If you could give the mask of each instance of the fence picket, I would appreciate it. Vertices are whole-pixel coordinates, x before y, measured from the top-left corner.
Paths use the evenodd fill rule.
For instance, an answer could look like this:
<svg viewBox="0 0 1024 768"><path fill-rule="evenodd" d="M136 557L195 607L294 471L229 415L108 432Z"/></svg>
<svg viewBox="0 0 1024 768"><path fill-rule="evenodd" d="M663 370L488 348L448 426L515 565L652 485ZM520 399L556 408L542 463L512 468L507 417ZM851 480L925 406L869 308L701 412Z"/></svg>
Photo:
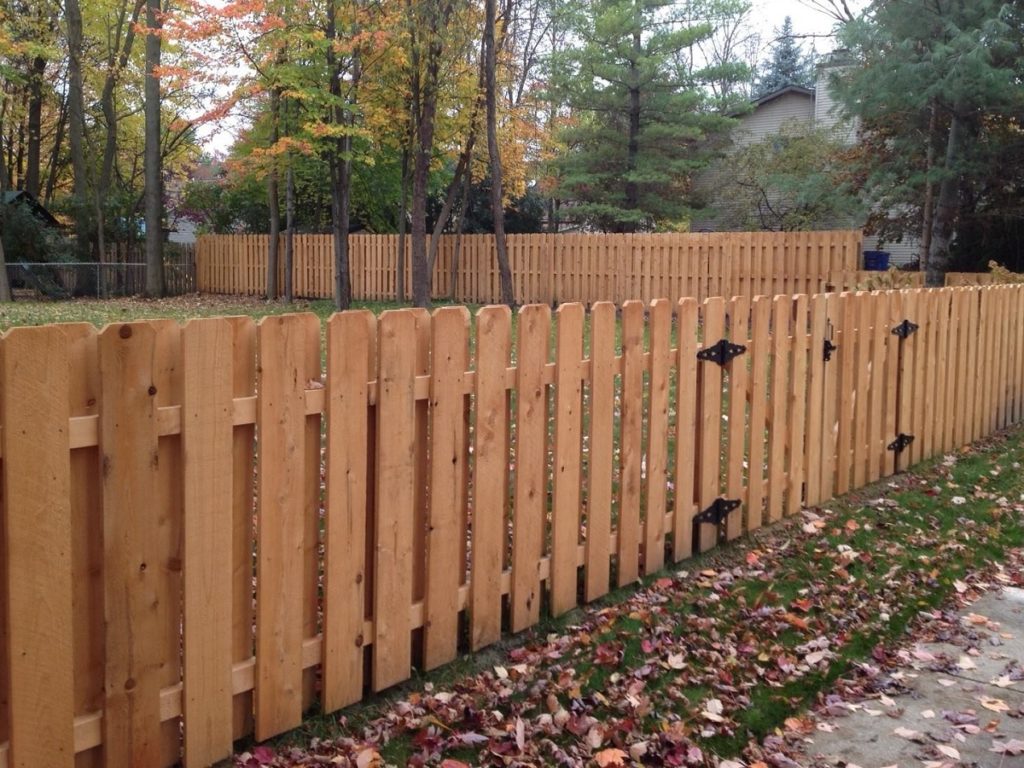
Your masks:
<svg viewBox="0 0 1024 768"><path fill-rule="evenodd" d="M430 449L430 493L426 540L426 583L424 639L424 669L430 669L452 660L457 655L458 615L458 593L463 574L459 566L465 559L467 427L464 406L465 401L464 378L468 367L469 313L463 306L439 309L433 316L431 346Z"/></svg>
<svg viewBox="0 0 1024 768"><path fill-rule="evenodd" d="M775 522L782 518L786 483L787 395L789 380L790 341L789 337L793 303L792 297L776 295L773 300L772 326L771 391L771 414L769 444L768 499L768 522Z"/></svg>
<svg viewBox="0 0 1024 768"><path fill-rule="evenodd" d="M550 308L545 305L528 305L519 311L516 356L517 368L515 466L512 569L511 622L512 631L517 632L536 623L540 614L540 561L543 554L546 510L548 396L542 374L548 361L551 318Z"/></svg>
<svg viewBox="0 0 1024 768"><path fill-rule="evenodd" d="M147 322L107 326L98 337L101 381L99 436L104 471L102 475L105 606L105 695L102 736L104 757L108 765L158 765L163 763L160 708L161 628L155 604L161 593L160 531L167 526L156 504L158 436L153 363L156 332Z"/></svg>
<svg viewBox="0 0 1024 768"><path fill-rule="evenodd" d="M748 368L750 364L749 315L749 301L744 297L736 297L729 302L730 339L732 343L744 346L748 351L736 357L727 365L729 394L727 432L728 448L726 472L727 498L745 501L744 462L746 455L747 419L747 391ZM748 510L744 509L729 515L727 519L727 536L731 540L739 536L743 530L743 514Z"/></svg>
<svg viewBox="0 0 1024 768"><path fill-rule="evenodd" d="M668 436L669 420L669 391L672 307L667 299L656 299L650 307L650 345L651 363L649 381L648 433L646 471L646 512L644 526L644 572L648 574L661 570L665 561L665 526L667 510Z"/></svg>
<svg viewBox="0 0 1024 768"><path fill-rule="evenodd" d="M73 625L71 468L69 458L70 357L68 339L60 327L15 328L3 337L0 394L0 415L3 425L4 528L7 652L3 662L8 668L10 765L19 768L75 765L73 721L75 707Z"/></svg>
<svg viewBox="0 0 1024 768"><path fill-rule="evenodd" d="M590 322L590 357L591 371L589 387L589 443L588 447L585 562L586 599L590 601L606 594L609 588L613 496L613 466L614 444L613 432L615 400L615 345L616 327L615 306L609 302L599 302L592 307Z"/></svg>
<svg viewBox="0 0 1024 768"><path fill-rule="evenodd" d="M205 766L232 755L233 710L232 681L232 591L222 588L232 580L232 560L222 555L231 550L233 520L231 514L233 483L232 469L233 415L232 327L226 319L191 320L182 331L183 374L182 433L184 500L184 598L183 673L184 757L186 766Z"/></svg>
<svg viewBox="0 0 1024 768"><path fill-rule="evenodd" d="M482 308L477 314L476 367L476 417L474 451L472 538L472 567L470 625L471 647L475 650L497 641L501 632L502 572L506 558L506 535L508 514L509 432L509 398L505 383L511 336L511 312L507 306Z"/></svg>
<svg viewBox="0 0 1024 768"><path fill-rule="evenodd" d="M618 508L618 543L617 558L619 587L634 581L639 577L640 515L643 453L642 440L643 421L644 325L644 304L638 301L628 301L622 307L622 367L620 449L620 492Z"/></svg>
<svg viewBox="0 0 1024 768"><path fill-rule="evenodd" d="M302 316L265 317L258 325L257 430L261 440L258 456L258 501L256 651L255 723L257 739L265 739L299 725L302 715L302 678L303 596L304 506L304 480L306 459L305 422L305 366L307 337Z"/></svg>
<svg viewBox="0 0 1024 768"><path fill-rule="evenodd" d="M377 319L368 311L353 311L333 315L327 324L326 441L326 489L324 553L323 710L329 713L362 697L364 669L364 619L367 602L367 572L373 563L367 561L367 544L370 532L369 491L372 415L368 406L368 383L376 374Z"/></svg>
<svg viewBox="0 0 1024 768"><path fill-rule="evenodd" d="M584 315L582 304L563 304L557 312L556 375L555 389L553 473L553 504L551 516L551 613L557 616L576 606L577 586L577 555L579 542L581 490L582 376L583 335Z"/></svg>
<svg viewBox="0 0 1024 768"><path fill-rule="evenodd" d="M721 434L722 418L722 368L714 362L704 361L699 363L700 385L699 447L698 470L698 511L707 510L720 495ZM702 348L706 350L724 337L724 301L717 296L705 300L703 307L703 339ZM697 539L702 553L717 544L717 528L713 525L704 523L698 525Z"/></svg>
<svg viewBox="0 0 1024 768"><path fill-rule="evenodd" d="M411 632L410 609L413 597L414 566L413 562L414 530L417 526L408 524L416 519L416 401L415 397L416 345L409 342L416 337L416 317L412 312L388 311L379 317L379 338L376 440L376 463L374 583L373 689L380 690L408 678L411 662Z"/></svg>

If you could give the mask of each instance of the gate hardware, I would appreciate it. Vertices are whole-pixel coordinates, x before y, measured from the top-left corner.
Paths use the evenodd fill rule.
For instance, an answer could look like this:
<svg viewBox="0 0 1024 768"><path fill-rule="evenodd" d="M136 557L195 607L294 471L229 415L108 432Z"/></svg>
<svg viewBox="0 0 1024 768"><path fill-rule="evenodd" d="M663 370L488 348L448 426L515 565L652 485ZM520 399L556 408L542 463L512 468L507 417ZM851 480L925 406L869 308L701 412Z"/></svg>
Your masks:
<svg viewBox="0 0 1024 768"><path fill-rule="evenodd" d="M832 355L838 348L830 339L824 340L823 354L823 358L825 362L831 361Z"/></svg>
<svg viewBox="0 0 1024 768"><path fill-rule="evenodd" d="M715 344L705 348L697 352L697 360L714 362L723 367L727 363L734 358L746 352L746 346L742 345L734 344L723 338Z"/></svg>
<svg viewBox="0 0 1024 768"><path fill-rule="evenodd" d="M914 436L903 433L899 433L894 441L887 446L888 450L894 451L898 455L910 445L914 440Z"/></svg>
<svg viewBox="0 0 1024 768"><path fill-rule="evenodd" d="M739 508L741 501L737 499L727 499L719 497L706 509L693 517L694 531L695 551L699 551L699 539L698 532L700 524L711 524L717 526L717 536L720 544L727 540L726 528L725 524L729 513Z"/></svg>
<svg viewBox="0 0 1024 768"><path fill-rule="evenodd" d="M907 319L904 319L901 323L893 328L891 332L901 339L905 339L918 330L919 326Z"/></svg>

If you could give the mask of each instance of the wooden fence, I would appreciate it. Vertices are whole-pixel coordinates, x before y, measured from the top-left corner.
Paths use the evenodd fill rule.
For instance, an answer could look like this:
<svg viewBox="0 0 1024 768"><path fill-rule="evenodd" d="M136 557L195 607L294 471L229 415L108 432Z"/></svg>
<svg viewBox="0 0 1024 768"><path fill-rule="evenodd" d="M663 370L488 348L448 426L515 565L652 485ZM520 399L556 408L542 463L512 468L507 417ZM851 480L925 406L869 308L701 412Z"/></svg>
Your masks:
<svg viewBox="0 0 1024 768"><path fill-rule="evenodd" d="M1024 285L747 299L628 302L624 306L564 304L554 315L546 305L483 308L473 319L464 308L341 313L328 320L325 341L313 315L194 320L117 323L98 332L87 323L12 329L0 339L0 449L3 468L0 626L0 766L203 766L229 755L233 739L251 733L262 740L296 726L315 698L328 712L457 657L462 625L473 650L537 623L544 604L556 615L717 543L717 528L693 520L720 499L740 501L722 531L730 539L1020 420L1024 411ZM747 347L722 366L703 357L721 348L720 338ZM901 454L887 448L902 434L914 437Z"/></svg>
<svg viewBox="0 0 1024 768"><path fill-rule="evenodd" d="M510 235L507 241L517 303L544 303L613 301L694 298L810 293L857 288L865 276L860 270L861 231L613 235L598 234ZM265 295L268 237L256 235L212 235L199 238L197 252L198 289L205 292ZM440 240L432 282L432 297L475 303L500 302L493 235L462 235L454 288L451 271L457 237L445 234ZM350 239L353 297L358 300L392 300L396 299L397 235L351 235ZM333 287L333 247L330 235L299 235L295 237L294 294L303 297L331 298ZM412 283L407 260L407 291ZM283 292L283 268L278 282Z"/></svg>

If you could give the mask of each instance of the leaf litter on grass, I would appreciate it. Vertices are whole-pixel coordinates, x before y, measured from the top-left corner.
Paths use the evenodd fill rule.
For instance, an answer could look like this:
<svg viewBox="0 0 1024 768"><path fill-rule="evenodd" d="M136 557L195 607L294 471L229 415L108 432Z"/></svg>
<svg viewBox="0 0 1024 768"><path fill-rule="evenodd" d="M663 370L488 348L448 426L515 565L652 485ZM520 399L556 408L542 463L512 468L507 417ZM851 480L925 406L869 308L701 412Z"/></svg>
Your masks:
<svg viewBox="0 0 1024 768"><path fill-rule="evenodd" d="M237 766L340 765L559 765L770 766L780 768L797 765L791 756L818 726L800 713L816 701L826 714L839 715L854 705L883 717L898 712L892 697L904 688L898 676L874 672L903 662L934 663L897 643L908 627L942 614L944 601L969 599L992 573L1019 584L1021 570L1000 569L999 562L1024 541L1021 511L1019 474L999 470L1024 454L1024 432L1017 431L872 487L772 527L652 579L619 604L587 607L551 632L525 632L500 663L442 684L428 681L397 699L350 709L321 723L323 735L299 743L285 736L271 754L248 752L235 756ZM935 764L955 759L936 749ZM953 504L953 495L964 496L965 504Z"/></svg>

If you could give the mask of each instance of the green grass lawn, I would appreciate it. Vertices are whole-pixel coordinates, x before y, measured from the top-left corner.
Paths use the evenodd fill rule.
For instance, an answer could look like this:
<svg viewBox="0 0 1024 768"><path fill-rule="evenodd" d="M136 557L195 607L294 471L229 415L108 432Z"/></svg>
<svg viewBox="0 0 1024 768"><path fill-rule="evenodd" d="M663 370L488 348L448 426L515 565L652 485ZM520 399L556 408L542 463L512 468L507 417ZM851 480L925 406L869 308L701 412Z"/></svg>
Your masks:
<svg viewBox="0 0 1024 768"><path fill-rule="evenodd" d="M777 731L859 662L883 663L882 647L899 641L920 613L936 609L980 579L992 580L992 568L1024 543L1024 473L1024 431L1019 428L957 454L939 458L644 580L639 588L622 590L587 608L547 622L482 654L467 657L335 716L315 717L271 746L282 756L274 765L292 765L291 748L331 758L375 749L387 764L438 764L442 759L497 765L507 757L536 765L591 760L600 749L640 754L648 764L713 765L711 756L756 758L749 745Z"/></svg>

